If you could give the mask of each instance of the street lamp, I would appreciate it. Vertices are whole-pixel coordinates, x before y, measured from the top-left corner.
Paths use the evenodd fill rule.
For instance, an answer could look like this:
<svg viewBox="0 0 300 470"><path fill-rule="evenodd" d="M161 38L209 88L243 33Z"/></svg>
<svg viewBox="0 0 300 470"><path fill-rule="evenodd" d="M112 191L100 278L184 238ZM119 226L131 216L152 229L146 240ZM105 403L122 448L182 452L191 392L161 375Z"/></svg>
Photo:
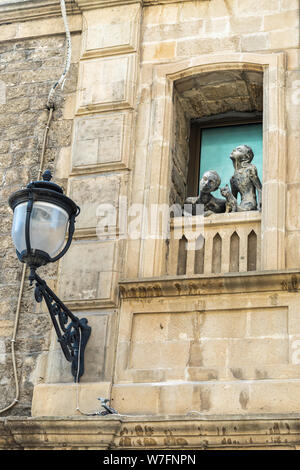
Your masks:
<svg viewBox="0 0 300 470"><path fill-rule="evenodd" d="M77 318L52 291L36 272L37 268L58 260L66 253L71 244L75 226L75 218L79 215L80 209L71 199L64 195L61 187L50 181L52 177L51 173L48 169L43 175L43 180L29 183L25 189L18 190L9 197L9 204L14 213L12 229L12 237L19 260L30 267L30 273L29 277L30 283L36 282L35 293L35 298L37 302L45 301L60 344L65 357L72 364L71 371L75 381L78 382L84 371L84 353L86 345L91 333L91 327L87 325L87 318ZM67 231L68 235L66 243L65 241Z"/></svg>

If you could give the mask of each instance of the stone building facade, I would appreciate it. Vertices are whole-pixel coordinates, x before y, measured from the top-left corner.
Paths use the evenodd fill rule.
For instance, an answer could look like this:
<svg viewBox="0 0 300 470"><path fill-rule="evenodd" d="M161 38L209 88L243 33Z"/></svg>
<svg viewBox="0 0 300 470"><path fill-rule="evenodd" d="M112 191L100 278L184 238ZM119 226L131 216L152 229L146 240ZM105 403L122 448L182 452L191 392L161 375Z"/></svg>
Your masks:
<svg viewBox="0 0 300 470"><path fill-rule="evenodd" d="M53 170L54 178L81 208L71 249L58 264L40 269L50 286L76 315L86 317L93 330L85 354L85 372L79 384L75 383L52 330L46 306L34 304L32 290L25 284L15 345L20 395L17 402L0 417L0 448L175 448L297 448L299 444L300 378L300 321L299 316L300 248L300 165L298 155L300 132L300 91L299 0L180 0L66 0L72 43L71 67L63 90L58 92L48 138L44 167ZM65 31L58 0L0 0L0 78L2 102L0 106L0 220L0 409L14 400L15 388L12 365L11 342L22 269L16 257L10 236L12 215L6 202L10 193L37 177L43 135L47 117L46 103L49 89L62 71L65 51ZM164 208L187 198L190 162L190 123L196 119L210 119L225 113L261 113L263 125L263 211L215 214L204 220L199 216L190 217L182 235L182 217L171 218L166 234ZM109 417L89 416L100 411L99 397L106 397L120 414ZM199 222L206 242L200 248L195 245L194 227ZM116 217L108 221L104 208L113 205Z"/></svg>

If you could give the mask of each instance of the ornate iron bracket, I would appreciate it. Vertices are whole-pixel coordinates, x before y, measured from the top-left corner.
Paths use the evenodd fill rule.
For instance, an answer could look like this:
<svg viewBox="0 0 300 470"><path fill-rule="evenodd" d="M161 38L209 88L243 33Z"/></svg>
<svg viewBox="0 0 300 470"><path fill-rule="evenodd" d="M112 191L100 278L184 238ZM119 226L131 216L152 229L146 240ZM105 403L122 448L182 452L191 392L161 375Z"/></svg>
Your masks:
<svg viewBox="0 0 300 470"><path fill-rule="evenodd" d="M74 315L54 293L48 286L45 281L39 277L34 268L31 268L29 279L31 285L35 281L36 285L34 294L36 301L40 303L44 299L46 304L62 350L67 361L71 362L71 371L75 382L79 382L80 378L84 372L84 354L87 343L91 333L91 327L87 325L88 322L86 318L79 318Z"/></svg>

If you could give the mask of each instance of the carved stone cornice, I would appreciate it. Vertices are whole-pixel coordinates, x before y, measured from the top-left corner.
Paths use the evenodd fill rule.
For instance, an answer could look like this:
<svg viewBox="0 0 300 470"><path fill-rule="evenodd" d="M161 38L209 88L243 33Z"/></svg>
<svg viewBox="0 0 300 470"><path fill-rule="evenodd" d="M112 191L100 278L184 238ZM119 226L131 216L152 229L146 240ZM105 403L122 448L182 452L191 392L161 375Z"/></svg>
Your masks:
<svg viewBox="0 0 300 470"><path fill-rule="evenodd" d="M18 0L11 1L7 0L6 2L0 5L0 24L6 24L50 17L61 16L60 4L59 0ZM160 4L175 3L189 1L191 0L65 0L67 12L69 14L77 14L85 10L88 10L121 5L126 5L135 3L139 3L143 6L148 6ZM201 0L206 2L212 0Z"/></svg>
<svg viewBox="0 0 300 470"><path fill-rule="evenodd" d="M141 5L145 4L143 0L75 0L78 6L81 10L88 10L106 7L122 5L126 5L136 3L140 3Z"/></svg>
<svg viewBox="0 0 300 470"><path fill-rule="evenodd" d="M225 450L233 449L248 450L263 449L267 450L280 449L299 449L300 417L299 413L280 415L250 415L212 416L194 412L187 416L130 416L112 415L100 417L44 417L36 418L18 417L0 418L0 449L9 450L49 450L53 449L76 450L84 448L91 450L155 449L176 450L180 449ZM104 456L97 455L97 461L103 463ZM165 463L159 459L158 463Z"/></svg>
<svg viewBox="0 0 300 470"><path fill-rule="evenodd" d="M115 303L113 299L86 299L82 300L68 300L64 302L67 307L72 311L81 311L92 310L111 309L116 307L116 301Z"/></svg>
<svg viewBox="0 0 300 470"><path fill-rule="evenodd" d="M143 6L147 6L163 4L176 3L189 1L191 0L74 0L77 4L82 10L87 10L99 8L106 7L121 5L125 5L135 3L139 3ZM212 0L201 0L207 2Z"/></svg>
<svg viewBox="0 0 300 470"><path fill-rule="evenodd" d="M300 270L288 270L286 271L273 271L221 274L209 275L181 276L170 276L130 280L123 280L119 282L119 288L121 299L138 299L162 297L191 296L196 295L229 294L279 291L294 292L298 292L300 288Z"/></svg>
<svg viewBox="0 0 300 470"><path fill-rule="evenodd" d="M18 0L11 1L7 0L6 2L0 5L0 24L7 24L51 17L61 16L60 4L59 0ZM121 5L126 5L135 3L139 3L143 6L148 6L160 4L174 3L187 1L191 0L65 0L67 12L69 14L77 14L85 10L89 10L107 7L111 7ZM212 1L210 0L201 0L204 1Z"/></svg>
<svg viewBox="0 0 300 470"><path fill-rule="evenodd" d="M7 2L0 5L0 24L4 24L45 18L50 17L61 16L60 0L35 0L11 1L7 0ZM66 8L68 15L81 13L75 1L76 0L66 0Z"/></svg>

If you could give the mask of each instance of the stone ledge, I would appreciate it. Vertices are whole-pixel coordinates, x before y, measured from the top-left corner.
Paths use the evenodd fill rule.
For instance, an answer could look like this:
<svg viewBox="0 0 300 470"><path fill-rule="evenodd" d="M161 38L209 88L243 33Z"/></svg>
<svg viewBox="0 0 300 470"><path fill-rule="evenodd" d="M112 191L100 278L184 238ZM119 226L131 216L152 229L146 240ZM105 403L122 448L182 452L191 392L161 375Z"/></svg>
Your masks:
<svg viewBox="0 0 300 470"><path fill-rule="evenodd" d="M234 212L218 214L212 214L208 217L204 217L203 215L179 217L175 217L171 219L171 228L182 227L187 228L194 225L201 226L225 225L232 224L242 224L252 222L261 222L261 212L257 211L247 211L245 212Z"/></svg>
<svg viewBox="0 0 300 470"><path fill-rule="evenodd" d="M126 280L120 280L119 285L120 295L123 300L130 299L181 296L220 294L229 294L257 292L285 291L288 292L298 292L300 284L300 270L269 271L221 274L209 275L195 275L167 276Z"/></svg>
<svg viewBox="0 0 300 470"><path fill-rule="evenodd" d="M177 3L181 3L191 1L189 0L75 0L77 5L83 10L89 10L99 8L109 7L113 6L126 5L134 3L139 3L144 6L148 6L164 4ZM208 2L212 0L202 0L204 2Z"/></svg>
<svg viewBox="0 0 300 470"><path fill-rule="evenodd" d="M250 415L246 416L234 415L229 417L217 416L155 416L128 416L80 417L68 418L48 417L30 418L18 417L0 418L0 449L13 450L52 450L56 449L75 450L136 449L201 450L231 450L261 449L268 450L277 449L298 450L300 446L300 414L290 414Z"/></svg>
<svg viewBox="0 0 300 470"><path fill-rule="evenodd" d="M0 3L0 24L4 24L22 21L32 20L38 18L45 18L53 16L61 16L60 4L59 0L13 0L15 1L5 0ZM65 0L67 12L69 14L75 14L85 10L89 10L122 5L127 5L135 3L139 3L144 6L149 6L163 4L187 2L191 0ZM201 1L208 2L212 0L203 0Z"/></svg>
<svg viewBox="0 0 300 470"><path fill-rule="evenodd" d="M44 18L56 16L61 16L60 2L57 0L30 0L16 1L12 2L8 0L0 4L0 24L6 24L16 22L21 22L29 20L33 20L39 18ZM74 0L66 0L66 9L68 14L72 14L79 13L80 11Z"/></svg>

